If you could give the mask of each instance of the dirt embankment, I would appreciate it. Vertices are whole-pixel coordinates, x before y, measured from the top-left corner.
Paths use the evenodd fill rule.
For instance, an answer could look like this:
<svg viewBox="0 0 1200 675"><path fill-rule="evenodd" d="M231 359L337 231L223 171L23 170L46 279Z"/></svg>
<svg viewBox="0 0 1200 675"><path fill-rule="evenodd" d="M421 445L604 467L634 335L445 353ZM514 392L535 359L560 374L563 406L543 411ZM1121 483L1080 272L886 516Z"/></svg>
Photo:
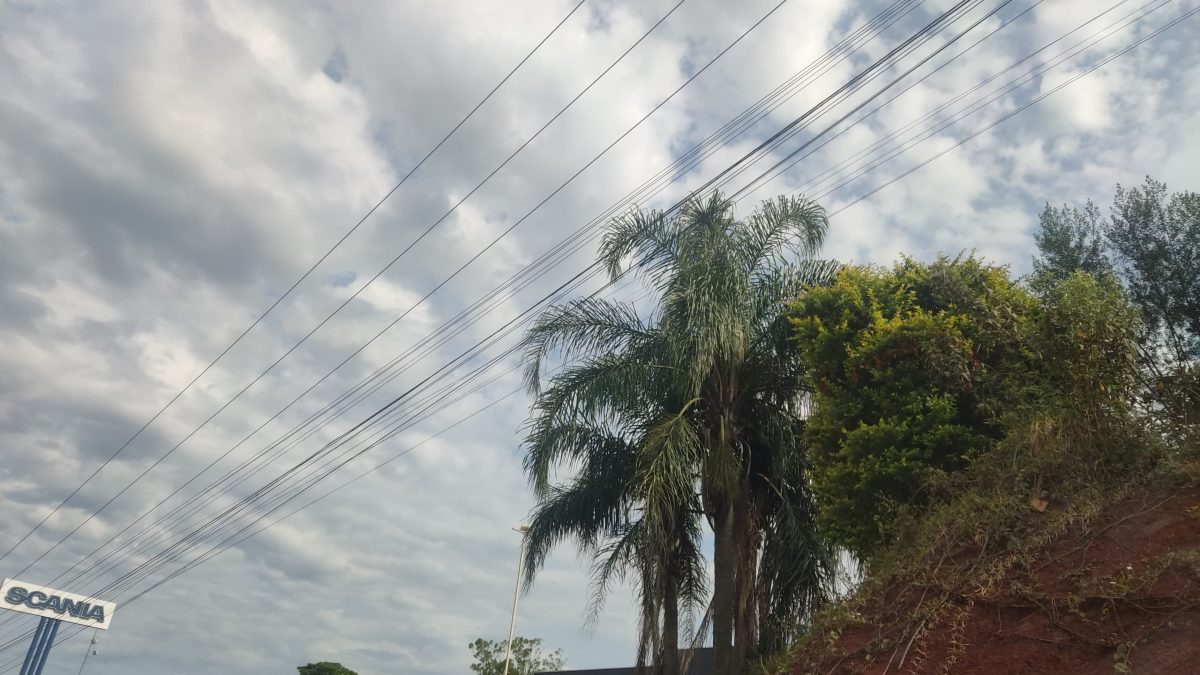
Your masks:
<svg viewBox="0 0 1200 675"><path fill-rule="evenodd" d="M1015 561L989 567L978 562L990 553L982 546L944 562L946 571L959 564L986 571L970 581L937 587L919 579L894 579L875 597L859 598L850 614L814 636L797 655L793 673L868 673L874 675L928 673L1093 675L1097 673L1200 674L1200 488L1163 490L1118 502L1087 521L1070 526L1050 542ZM972 577L931 573L930 579ZM1002 572L998 578L986 578L988 569Z"/></svg>

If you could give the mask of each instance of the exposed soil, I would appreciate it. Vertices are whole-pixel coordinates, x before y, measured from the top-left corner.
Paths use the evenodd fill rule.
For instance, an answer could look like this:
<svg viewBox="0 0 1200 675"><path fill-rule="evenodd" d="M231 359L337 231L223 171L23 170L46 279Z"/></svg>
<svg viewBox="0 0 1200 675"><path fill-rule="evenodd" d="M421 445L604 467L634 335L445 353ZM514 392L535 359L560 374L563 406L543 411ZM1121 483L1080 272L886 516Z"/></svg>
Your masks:
<svg viewBox="0 0 1200 675"><path fill-rule="evenodd" d="M1048 545L1005 568L1004 577L970 587L936 587L911 580L892 580L880 597L860 598L858 613L837 630L827 629L810 640L797 656L793 673L868 673L874 675L929 673L1092 675L1098 673L1200 674L1200 488L1190 487L1120 501L1085 524L1074 525ZM970 557L973 564L988 553L977 547L945 561L948 569Z"/></svg>

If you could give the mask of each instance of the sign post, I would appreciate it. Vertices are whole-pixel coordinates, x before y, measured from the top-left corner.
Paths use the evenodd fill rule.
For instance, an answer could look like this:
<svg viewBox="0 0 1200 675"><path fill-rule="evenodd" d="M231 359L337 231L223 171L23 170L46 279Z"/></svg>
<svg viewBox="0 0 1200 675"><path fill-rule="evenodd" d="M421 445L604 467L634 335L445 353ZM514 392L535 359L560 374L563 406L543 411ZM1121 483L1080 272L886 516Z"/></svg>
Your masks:
<svg viewBox="0 0 1200 675"><path fill-rule="evenodd" d="M104 630L108 630L115 608L115 603L6 578L0 586L0 607L41 617L19 675L41 675L61 622L69 622Z"/></svg>

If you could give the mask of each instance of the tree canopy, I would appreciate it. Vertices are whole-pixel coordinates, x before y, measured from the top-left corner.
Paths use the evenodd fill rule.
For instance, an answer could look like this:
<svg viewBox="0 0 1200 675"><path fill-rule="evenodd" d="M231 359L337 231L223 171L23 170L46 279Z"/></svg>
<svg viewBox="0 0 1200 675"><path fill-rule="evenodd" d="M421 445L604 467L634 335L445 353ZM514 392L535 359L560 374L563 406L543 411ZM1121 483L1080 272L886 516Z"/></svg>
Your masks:
<svg viewBox="0 0 1200 675"><path fill-rule="evenodd" d="M357 675L355 672L338 663L330 662L320 662L316 663L311 663L297 668L299 675Z"/></svg>
<svg viewBox="0 0 1200 675"><path fill-rule="evenodd" d="M564 663L560 650L546 651L542 646L542 640L520 637L514 637L512 641L512 655L508 672L512 675L532 675L536 673L557 671L562 669ZM473 660L470 670L479 675L503 675L505 658L507 653L507 640L492 641L479 638L469 645Z"/></svg>
<svg viewBox="0 0 1200 675"><path fill-rule="evenodd" d="M1165 184L1148 177L1142 186L1129 188L1118 185L1107 217L1089 200L1083 209L1066 205L1055 207L1047 205L1035 236L1038 252L1034 259L1033 287L1044 293L1077 271L1115 279L1129 302L1139 309L1142 325L1139 338L1141 379L1140 398L1156 412L1151 418L1161 433L1186 446L1200 446L1200 194L1188 191L1170 193Z"/></svg>
<svg viewBox="0 0 1200 675"><path fill-rule="evenodd" d="M927 264L906 259L891 269L860 267L844 269L831 287L810 290L794 304L792 318L796 341L817 394L806 429L823 534L866 561L890 542L898 511L935 499L935 486L991 449L1033 411L1054 410L1069 399L1094 403L1086 422L1101 428L1126 413L1104 403L1112 392L1128 393L1138 318L1112 282L1080 273L1069 277L1041 299L1023 288L1004 269L973 258L942 258Z"/></svg>
<svg viewBox="0 0 1200 675"><path fill-rule="evenodd" d="M678 661L681 608L687 635L700 635L705 589L699 550L700 516L716 533L711 621L717 672L738 671L763 642L773 648L786 642L791 627L825 601L831 586L832 557L816 534L799 411L809 393L782 317L788 303L810 285L827 282L837 265L814 259L827 227L823 209L804 198L771 199L743 220L734 216L732 202L717 194L689 201L677 213L637 212L613 221L604 235L599 260L614 280L629 272L641 276L656 296L648 319L633 306L590 297L546 310L525 337L529 387L536 396L526 444L526 471L540 501L531 523L527 561L531 581L550 548L568 536L597 558L597 588L602 593L613 576L631 571L642 598L639 661L648 660L670 673ZM541 382L546 363L555 357L566 361L563 370ZM573 478L560 485L548 480L553 468L566 468Z"/></svg>
<svg viewBox="0 0 1200 675"><path fill-rule="evenodd" d="M1200 194L1188 191L1169 193L1165 184L1148 177L1142 186L1128 188L1118 185L1107 217L1089 200L1083 208L1046 205L1035 239L1039 249L1034 261L1036 279L1044 286L1080 270L1094 274L1113 274L1118 280L1132 303L1141 310L1148 338L1162 347L1175 363L1200 360Z"/></svg>
<svg viewBox="0 0 1200 675"><path fill-rule="evenodd" d="M734 675L764 654L784 651L833 595L838 552L850 552L869 569L904 542L917 518L959 517L976 506L1005 519L1056 494L1078 494L1082 486L1111 486L1146 469L1163 448L1196 444L1200 401L1200 198L1149 180L1140 188L1118 190L1109 216L1093 204L1046 208L1035 236L1040 252L1029 278L1015 278L1008 269L965 254L922 262L907 257L890 267L840 265L816 258L828 225L822 208L803 198L775 198L739 220L730 201L715 193L670 213L634 211L609 223L597 258L612 282L632 274L651 291L644 306L589 296L544 310L524 337L526 380L533 402L525 440L525 470L536 497L524 563L530 585L552 549L568 540L593 559L593 611L599 610L613 581L631 580L640 600L638 663L663 674L680 671L681 647L711 631L716 673ZM713 533L711 590L700 538L706 525Z"/></svg>

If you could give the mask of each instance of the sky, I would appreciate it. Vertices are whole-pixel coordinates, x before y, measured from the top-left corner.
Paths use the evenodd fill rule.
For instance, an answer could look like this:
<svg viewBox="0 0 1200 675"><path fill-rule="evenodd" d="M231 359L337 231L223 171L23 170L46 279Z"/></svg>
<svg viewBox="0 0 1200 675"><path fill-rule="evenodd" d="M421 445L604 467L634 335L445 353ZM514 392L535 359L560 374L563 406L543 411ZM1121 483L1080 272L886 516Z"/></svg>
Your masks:
<svg viewBox="0 0 1200 675"><path fill-rule="evenodd" d="M594 239L443 342L435 331L592 219L630 208L666 208L738 160L951 6L948 0L922 2L861 48L821 68L806 86L661 191L629 194L883 10L884 2L783 1L658 0L512 1L73 2L2 0L0 15L0 553L17 543L101 465L105 468L0 562L2 576L93 594L262 485L289 469L386 403L438 373L461 377L515 343L514 332L474 359L455 360L590 264ZM1200 189L1200 16L1189 19L1028 108L1020 108L1198 6L1195 1L1115 2L1109 13L1079 29L1110 4L1084 0L986 0L936 34L915 53L821 115L731 183L729 192L812 139L812 152L781 177L738 199L739 214L773 194L807 194L833 214L823 256L871 265L971 251L1023 274L1029 270L1038 213L1045 203L1109 202L1116 184L1137 184L1149 173L1174 189ZM220 536L197 536L155 576L105 595L119 606L85 672L95 675L286 673L309 661L340 661L363 675L467 673L470 641L507 634L522 521L535 503L522 474L521 428L529 407L511 354L451 396L430 400L409 423L278 511L251 510ZM565 543L521 598L517 634L541 638L578 669L631 663L635 632L628 587L615 589L595 623L587 619L589 563ZM248 524L265 525L400 452L408 454L129 603L130 598ZM285 434L396 356L405 369L311 436ZM289 293L289 289L566 16L560 28L398 189ZM257 456L262 469L179 522L164 517L238 464ZM35 618L6 612L0 619L0 672L22 657ZM844 162L904 129L922 140L865 173ZM45 672L77 673L87 637L64 629ZM988 102L958 122L943 104L1077 28L954 105ZM829 126L931 53L931 59L840 125ZM859 124L851 122L945 63ZM637 297L637 284L606 290L614 297ZM602 281L586 276L574 296L597 290ZM1002 85L1044 64L1010 93ZM208 365L253 323L254 328L208 370Z"/></svg>

